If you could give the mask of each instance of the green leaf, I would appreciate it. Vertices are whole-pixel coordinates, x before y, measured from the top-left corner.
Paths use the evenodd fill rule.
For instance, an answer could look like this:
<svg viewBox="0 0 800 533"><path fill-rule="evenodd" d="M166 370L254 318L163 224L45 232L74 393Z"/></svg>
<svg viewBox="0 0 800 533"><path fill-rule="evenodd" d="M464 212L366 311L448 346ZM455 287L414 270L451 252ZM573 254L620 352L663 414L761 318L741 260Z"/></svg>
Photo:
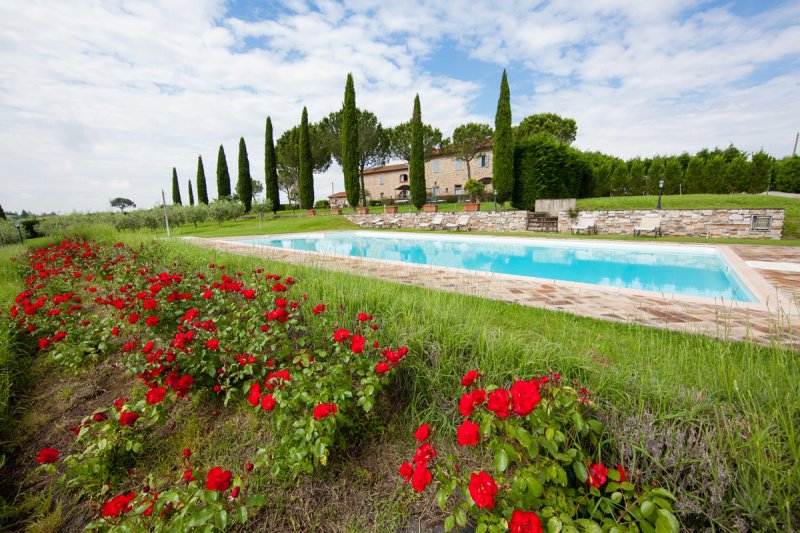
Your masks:
<svg viewBox="0 0 800 533"><path fill-rule="evenodd" d="M582 527L581 531L585 533L602 533L602 529L599 524L598 524L592 520L586 519L578 519L574 522Z"/></svg>
<svg viewBox="0 0 800 533"><path fill-rule="evenodd" d="M545 433L545 437L548 441L552 441L554 437L555 432L553 428L552 427L548 427Z"/></svg>
<svg viewBox="0 0 800 533"><path fill-rule="evenodd" d="M525 428L520 426L516 428L516 438L519 443L525 448L529 447L531 443L531 437L529 432Z"/></svg>
<svg viewBox="0 0 800 533"><path fill-rule="evenodd" d="M194 516L191 519L188 523L188 527L196 527L200 526L204 524L210 519L211 519L215 512L213 508L205 508Z"/></svg>
<svg viewBox="0 0 800 533"><path fill-rule="evenodd" d="M509 462L509 458L507 453L505 449L500 448L495 455L494 462L495 469L499 472L504 472L508 468Z"/></svg>
<svg viewBox="0 0 800 533"><path fill-rule="evenodd" d="M247 523L246 522L248 518L248 513L247 508L246 506L242 506L237 509L236 514L237 521L241 524Z"/></svg>
<svg viewBox="0 0 800 533"><path fill-rule="evenodd" d="M649 517L655 509L655 508L654 504L650 501L645 501L641 506L641 511L643 516L645 517Z"/></svg>
<svg viewBox="0 0 800 533"><path fill-rule="evenodd" d="M659 509L658 513L659 515L656 524L656 533L677 533L679 530L679 524L676 518L672 514L672 513L664 509Z"/></svg>
<svg viewBox="0 0 800 533"><path fill-rule="evenodd" d="M447 499L447 494L442 490L438 490L436 495L437 503L442 510L444 511Z"/></svg>
<svg viewBox="0 0 800 533"><path fill-rule="evenodd" d="M454 528L455 524L455 519L453 515L448 515L444 522L444 528L445 532L449 532L450 531Z"/></svg>
<svg viewBox="0 0 800 533"><path fill-rule="evenodd" d="M476 531L475 533L486 533L488 526L484 523L482 523L477 526Z"/></svg>
<svg viewBox="0 0 800 533"><path fill-rule="evenodd" d="M676 500L675 496L669 491L663 488L659 487L660 488L655 488L650 491L652 494L659 495L666 498L670 499L674 501Z"/></svg>
<svg viewBox="0 0 800 533"><path fill-rule="evenodd" d="M228 519L227 511L223 509L216 513L215 518L215 523L219 529L224 530L226 527Z"/></svg>
<svg viewBox="0 0 800 533"><path fill-rule="evenodd" d="M258 507L263 506L267 503L267 499L265 495L251 495L247 500L245 504L248 507Z"/></svg>
<svg viewBox="0 0 800 533"><path fill-rule="evenodd" d="M457 524L462 527L466 526L467 521L467 517L465 513L462 509L458 509L454 514L455 518Z"/></svg>
<svg viewBox="0 0 800 533"><path fill-rule="evenodd" d="M560 519L555 516L551 516L546 525L548 533L559 533L562 529L563 525Z"/></svg>
<svg viewBox="0 0 800 533"><path fill-rule="evenodd" d="M622 495L623 496L621 492L616 491L611 494L610 498L613 502L618 504L622 499Z"/></svg>
<svg viewBox="0 0 800 533"><path fill-rule="evenodd" d="M578 479L581 483L585 483L588 478L588 473L586 467L583 462L578 461L573 463L573 469Z"/></svg>

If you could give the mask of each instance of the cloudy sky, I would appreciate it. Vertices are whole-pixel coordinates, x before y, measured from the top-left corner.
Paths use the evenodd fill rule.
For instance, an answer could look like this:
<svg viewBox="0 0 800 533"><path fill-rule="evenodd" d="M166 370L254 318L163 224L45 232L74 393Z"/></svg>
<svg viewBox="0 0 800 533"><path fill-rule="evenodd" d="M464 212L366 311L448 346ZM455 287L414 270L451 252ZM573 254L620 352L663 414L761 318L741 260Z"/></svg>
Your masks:
<svg viewBox="0 0 800 533"><path fill-rule="evenodd" d="M508 68L514 123L532 113L551 112L577 119L577 147L626 157L676 153L732 144L748 151L763 149L779 158L791 153L795 134L800 128L800 1L603 0L385 1L127 0L13 0L0 3L0 203L6 211L61 212L107 210L110 197L128 197L144 208L156 204L163 188L169 200L172 168L176 166L185 202L187 181L195 178L197 155L203 155L211 196L217 196L214 177L218 146L224 144L234 183L238 138L246 138L253 177L263 178L264 122L271 115L277 135L298 123L304 104L313 122L341 106L346 73L353 72L358 106L373 111L386 127L409 119L415 93L421 96L423 119L450 135L454 127L467 121L493 122L502 70ZM317 199L343 187L340 169L315 177Z"/></svg>

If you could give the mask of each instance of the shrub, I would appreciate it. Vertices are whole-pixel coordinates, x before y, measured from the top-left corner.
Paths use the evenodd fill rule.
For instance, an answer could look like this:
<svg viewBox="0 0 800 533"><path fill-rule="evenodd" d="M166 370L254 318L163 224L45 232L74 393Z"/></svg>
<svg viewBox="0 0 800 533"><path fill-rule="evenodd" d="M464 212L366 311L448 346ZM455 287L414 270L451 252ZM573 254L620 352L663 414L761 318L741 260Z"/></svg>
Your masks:
<svg viewBox="0 0 800 533"><path fill-rule="evenodd" d="M318 209L329 208L330 208L330 202L327 200L322 199L324 200L319 200L315 202L314 207Z"/></svg>
<svg viewBox="0 0 800 533"><path fill-rule="evenodd" d="M522 139L515 147L514 158L514 187L512 195L512 204L516 209L533 210L537 198L574 198L579 196L582 183L589 177L590 169L579 151L557 141L545 134Z"/></svg>

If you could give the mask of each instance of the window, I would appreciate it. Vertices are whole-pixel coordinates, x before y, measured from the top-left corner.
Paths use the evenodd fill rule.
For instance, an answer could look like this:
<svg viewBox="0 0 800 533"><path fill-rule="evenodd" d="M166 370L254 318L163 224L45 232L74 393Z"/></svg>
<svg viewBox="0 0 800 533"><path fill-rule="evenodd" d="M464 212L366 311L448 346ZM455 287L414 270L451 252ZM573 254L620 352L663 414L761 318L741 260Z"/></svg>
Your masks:
<svg viewBox="0 0 800 533"><path fill-rule="evenodd" d="M434 197L436 197L440 195L440 187L438 186L434 186L432 189L432 193Z"/></svg>
<svg viewBox="0 0 800 533"><path fill-rule="evenodd" d="M454 168L457 172L458 171L462 169L462 160L460 159L454 159Z"/></svg>
<svg viewBox="0 0 800 533"><path fill-rule="evenodd" d="M756 215L752 217L751 230L762 231L769 231L771 227L772 216L762 216Z"/></svg>
<svg viewBox="0 0 800 533"><path fill-rule="evenodd" d="M382 185L384 184L384 176L380 176L379 179L379 184Z"/></svg>
<svg viewBox="0 0 800 533"><path fill-rule="evenodd" d="M483 168L487 167L487 163L488 157L486 154L481 154L478 158L478 166Z"/></svg>
<svg viewBox="0 0 800 533"><path fill-rule="evenodd" d="M460 185L455 185L454 188L454 194L457 195L461 195L462 193L462 186Z"/></svg>
<svg viewBox="0 0 800 533"><path fill-rule="evenodd" d="M400 177L400 182L408 182L409 179L407 174L401 174Z"/></svg>
<svg viewBox="0 0 800 533"><path fill-rule="evenodd" d="M439 171L439 160L435 160L433 161L432 162L432 170L434 173L438 173Z"/></svg>
<svg viewBox="0 0 800 533"><path fill-rule="evenodd" d="M380 198L383 199L384 197L384 193L382 192L380 192Z"/></svg>

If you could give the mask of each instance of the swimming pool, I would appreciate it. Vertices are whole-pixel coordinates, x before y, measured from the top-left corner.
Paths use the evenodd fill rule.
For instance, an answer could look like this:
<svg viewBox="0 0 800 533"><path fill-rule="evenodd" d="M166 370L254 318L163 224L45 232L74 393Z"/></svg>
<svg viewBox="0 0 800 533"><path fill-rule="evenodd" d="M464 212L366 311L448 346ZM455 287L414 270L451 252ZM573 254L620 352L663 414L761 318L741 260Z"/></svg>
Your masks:
<svg viewBox="0 0 800 533"><path fill-rule="evenodd" d="M521 276L585 283L596 285L720 299L727 301L754 302L758 301L715 248L689 245L650 245L614 242L543 239L497 238L475 236L406 233L365 232L356 231L271 236L262 238L236 239L241 243L334 255L369 258Z"/></svg>

